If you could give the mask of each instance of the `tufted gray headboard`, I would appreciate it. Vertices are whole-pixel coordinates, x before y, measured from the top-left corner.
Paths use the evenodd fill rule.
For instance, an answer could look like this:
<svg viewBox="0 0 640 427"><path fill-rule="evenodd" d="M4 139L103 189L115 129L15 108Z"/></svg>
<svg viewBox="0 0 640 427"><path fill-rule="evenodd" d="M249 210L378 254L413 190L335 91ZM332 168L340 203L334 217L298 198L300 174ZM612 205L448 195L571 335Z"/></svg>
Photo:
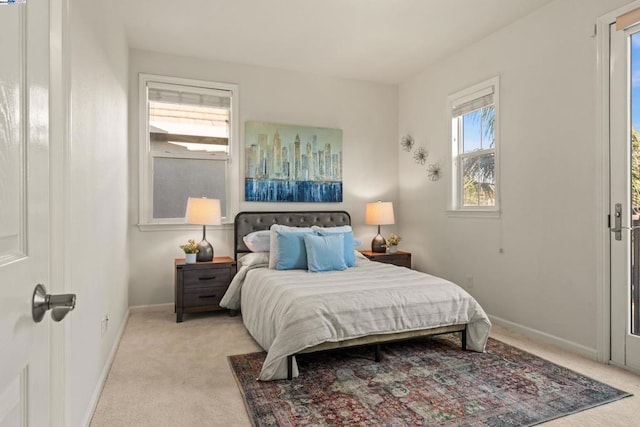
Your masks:
<svg viewBox="0 0 640 427"><path fill-rule="evenodd" d="M234 256L237 261L238 254L250 252L242 239L246 235L254 231L269 229L272 224L277 224L302 227L309 226L333 227L337 226L350 225L350 215L345 211L266 211L262 212L256 211L254 212L241 212L236 215L234 222Z"/></svg>

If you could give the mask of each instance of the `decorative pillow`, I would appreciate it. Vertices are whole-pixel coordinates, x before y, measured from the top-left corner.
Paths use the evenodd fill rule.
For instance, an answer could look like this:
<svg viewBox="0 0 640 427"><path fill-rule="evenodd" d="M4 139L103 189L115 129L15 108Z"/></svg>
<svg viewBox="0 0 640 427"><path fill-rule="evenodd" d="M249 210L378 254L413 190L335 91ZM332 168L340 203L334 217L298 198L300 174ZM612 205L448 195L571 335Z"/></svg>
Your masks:
<svg viewBox="0 0 640 427"><path fill-rule="evenodd" d="M323 236L327 236L333 234L338 234L343 235L343 239L344 247L343 251L345 264L349 267L353 267L356 266L355 258L354 241L353 234L352 230L350 226L330 227L321 227L313 226L312 228L318 235Z"/></svg>
<svg viewBox="0 0 640 427"><path fill-rule="evenodd" d="M277 235L277 251L279 255L275 265L275 269L279 270L302 269L307 270L307 254L305 246L304 237L306 235L310 235L312 231L296 231L288 232L276 231Z"/></svg>
<svg viewBox="0 0 640 427"><path fill-rule="evenodd" d="M277 224L273 224L270 229L270 247L269 268L274 269L276 268L276 264L279 259L278 247L277 244L278 238L277 231L286 232L312 232L311 227L294 227L281 225Z"/></svg>
<svg viewBox="0 0 640 427"><path fill-rule="evenodd" d="M308 270L312 272L341 271L347 268L344 259L344 233L334 233L325 236L309 234L304 234L303 237L307 255Z"/></svg>
<svg viewBox="0 0 640 427"><path fill-rule="evenodd" d="M268 252L270 249L270 230L260 230L248 234L243 237L243 241L249 250L253 252Z"/></svg>
<svg viewBox="0 0 640 427"><path fill-rule="evenodd" d="M257 265L262 264L268 264L269 260L269 252L252 252L245 255L238 259L239 264L244 267Z"/></svg>
<svg viewBox="0 0 640 427"><path fill-rule="evenodd" d="M354 237L353 240L353 244L354 248L357 247L361 246L362 245L362 241L361 240Z"/></svg>
<svg viewBox="0 0 640 427"><path fill-rule="evenodd" d="M339 233L352 231L352 227L349 225L344 225L346 226L326 227L314 226L310 227L316 232L320 231L326 231L341 232Z"/></svg>

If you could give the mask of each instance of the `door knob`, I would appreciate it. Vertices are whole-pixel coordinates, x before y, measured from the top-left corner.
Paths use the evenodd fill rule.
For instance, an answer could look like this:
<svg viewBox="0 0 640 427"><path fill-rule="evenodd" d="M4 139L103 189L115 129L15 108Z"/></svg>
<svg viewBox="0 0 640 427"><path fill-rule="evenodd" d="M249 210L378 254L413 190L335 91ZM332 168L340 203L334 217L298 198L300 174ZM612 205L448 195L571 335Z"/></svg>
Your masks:
<svg viewBox="0 0 640 427"><path fill-rule="evenodd" d="M47 310L52 309L51 316L54 321L60 321L65 317L67 313L75 308L76 298L76 294L66 294L52 295L46 293L46 289L42 284L38 284L34 290L32 298L32 315L33 319L36 323L42 320Z"/></svg>

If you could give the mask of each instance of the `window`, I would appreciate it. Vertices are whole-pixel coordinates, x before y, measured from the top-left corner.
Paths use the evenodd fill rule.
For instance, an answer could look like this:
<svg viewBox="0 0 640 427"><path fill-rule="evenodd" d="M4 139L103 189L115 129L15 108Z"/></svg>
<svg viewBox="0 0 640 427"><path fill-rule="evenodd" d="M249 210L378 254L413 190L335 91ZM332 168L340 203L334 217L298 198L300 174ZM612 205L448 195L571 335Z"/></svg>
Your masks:
<svg viewBox="0 0 640 427"><path fill-rule="evenodd" d="M204 197L220 199L223 220L232 218L237 210L238 202L239 173L237 157L237 110L238 89L235 85L141 74L139 79L140 89L140 225L183 224L188 197Z"/></svg>
<svg viewBox="0 0 640 427"><path fill-rule="evenodd" d="M452 126L452 186L450 207L453 211L488 212L495 212L499 211L498 196L499 185L498 180L498 86L499 82L497 77L455 94L449 97Z"/></svg>

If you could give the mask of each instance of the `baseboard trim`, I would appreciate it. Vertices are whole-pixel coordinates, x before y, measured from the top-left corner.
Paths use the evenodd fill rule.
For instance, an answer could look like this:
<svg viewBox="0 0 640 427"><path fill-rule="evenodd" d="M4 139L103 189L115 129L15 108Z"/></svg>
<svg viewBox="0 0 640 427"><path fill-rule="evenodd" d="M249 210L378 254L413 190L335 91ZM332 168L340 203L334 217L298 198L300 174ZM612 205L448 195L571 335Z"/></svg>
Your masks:
<svg viewBox="0 0 640 427"><path fill-rule="evenodd" d="M547 333L513 322L491 315L489 315L491 322L497 325L511 330L536 340L554 345L563 349L590 359L593 360L598 361L598 355L599 353L597 349L591 348L585 346Z"/></svg>
<svg viewBox="0 0 640 427"><path fill-rule="evenodd" d="M131 313L140 312L147 312L162 311L168 308L172 308L174 307L174 303L164 303L160 304L144 305L130 307L129 310Z"/></svg>
<svg viewBox="0 0 640 427"><path fill-rule="evenodd" d="M82 424L84 427L89 427L91 421L95 411L112 365L127 324L129 318L130 310L128 309L125 314L115 339L107 360L102 371L93 394L85 417Z"/></svg>

